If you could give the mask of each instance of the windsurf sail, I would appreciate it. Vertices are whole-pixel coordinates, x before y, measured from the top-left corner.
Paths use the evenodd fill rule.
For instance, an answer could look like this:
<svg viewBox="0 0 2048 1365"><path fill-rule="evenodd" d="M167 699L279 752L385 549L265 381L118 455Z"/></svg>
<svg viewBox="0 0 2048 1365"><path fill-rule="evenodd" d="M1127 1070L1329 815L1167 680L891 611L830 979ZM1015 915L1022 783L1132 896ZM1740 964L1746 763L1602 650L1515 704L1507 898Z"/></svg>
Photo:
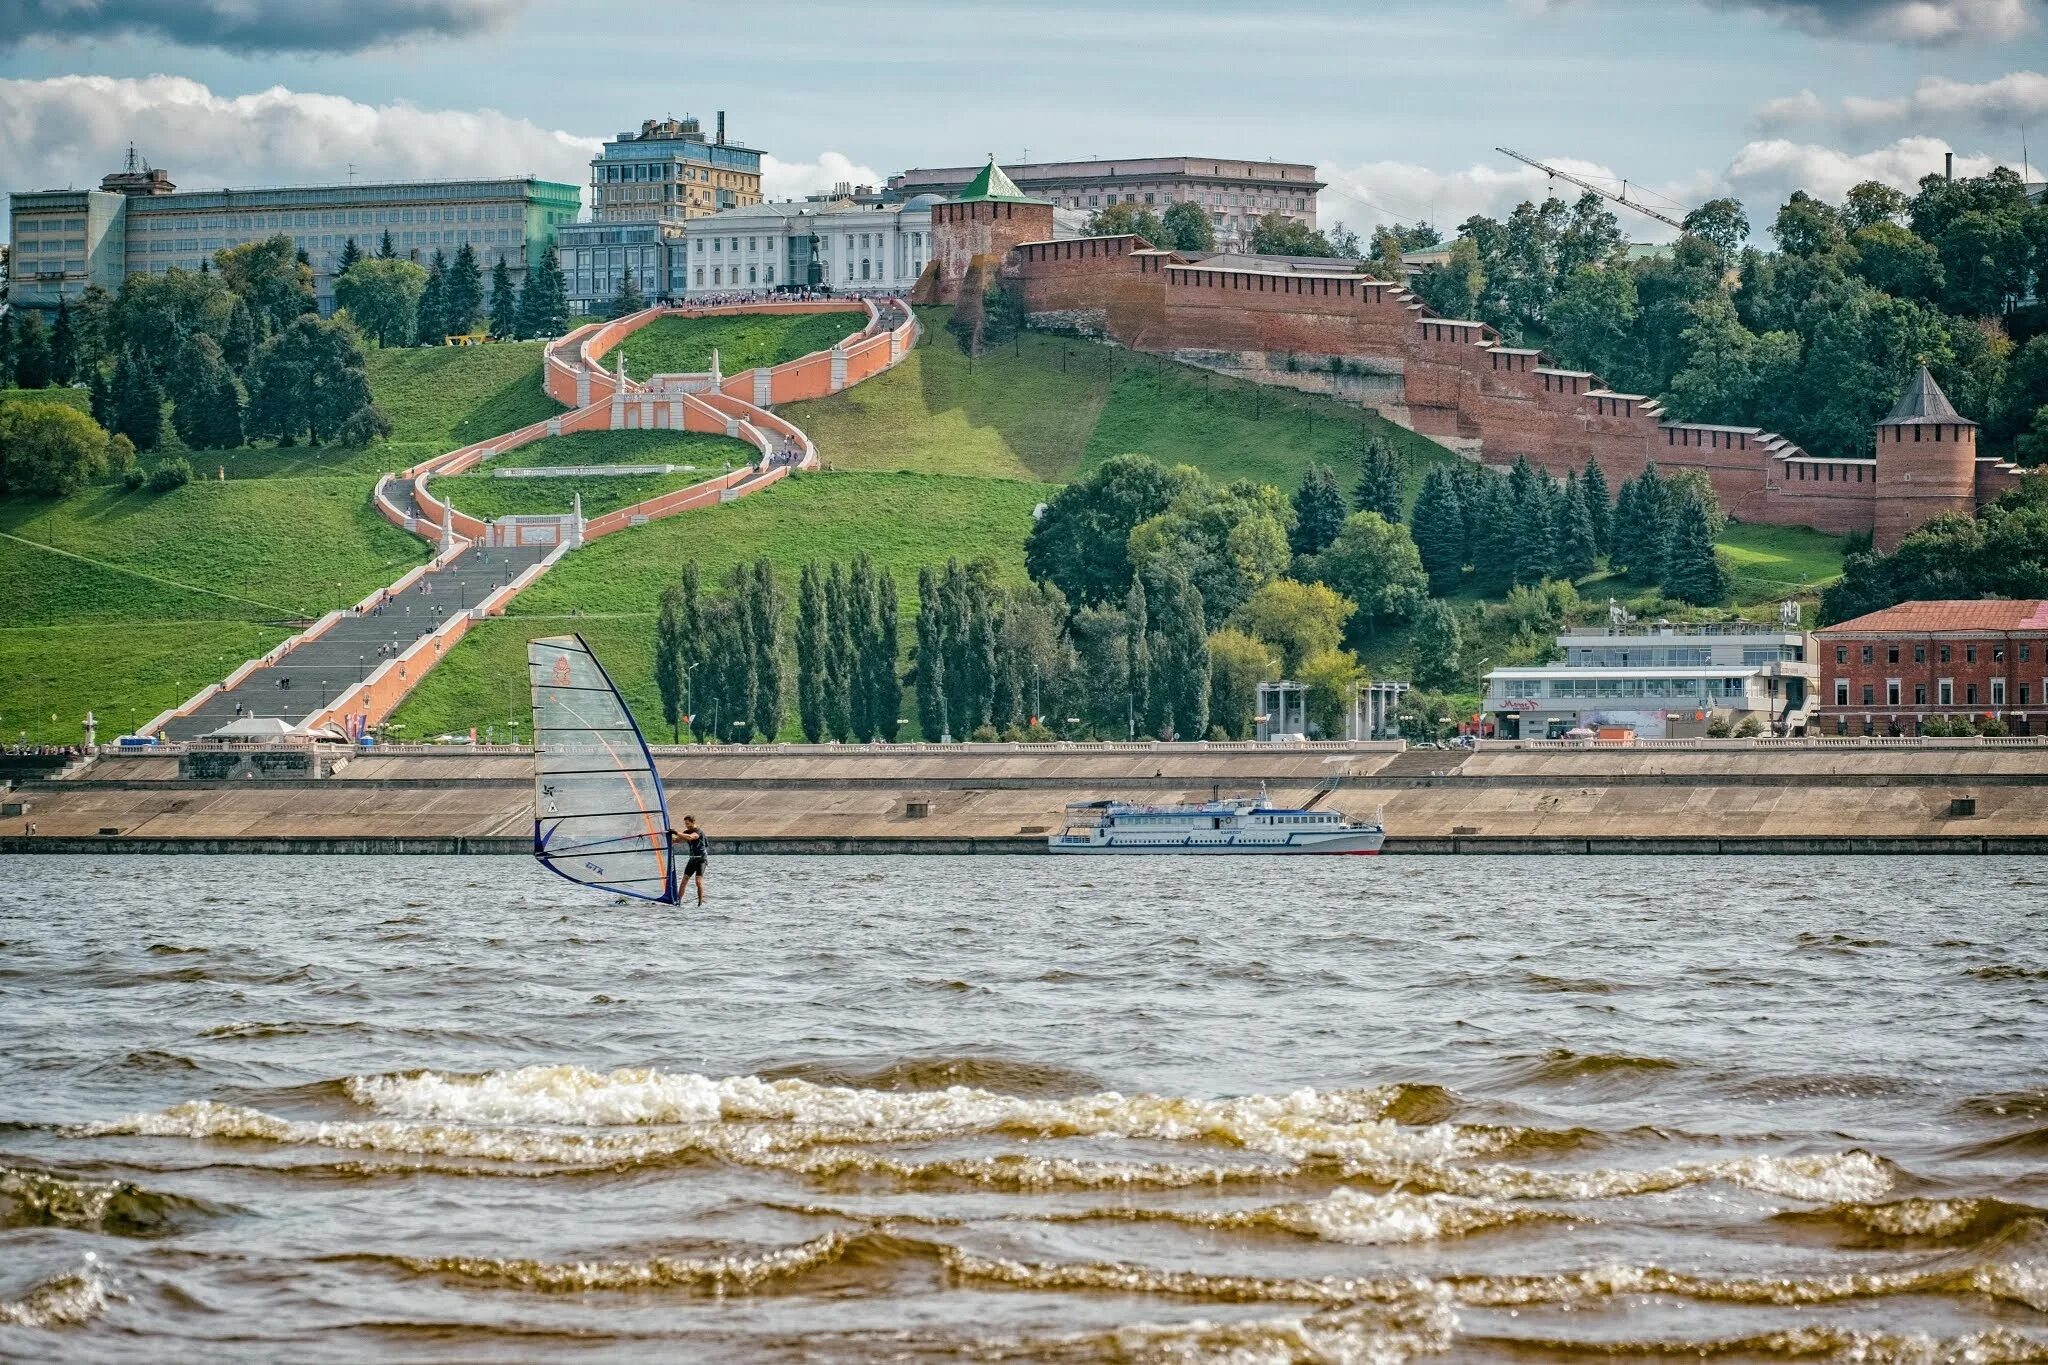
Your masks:
<svg viewBox="0 0 2048 1365"><path fill-rule="evenodd" d="M579 634L530 640L528 653L534 724L535 777L534 854L544 867L574 883L646 900L674 904L680 901L665 799L652 757L619 692Z"/></svg>

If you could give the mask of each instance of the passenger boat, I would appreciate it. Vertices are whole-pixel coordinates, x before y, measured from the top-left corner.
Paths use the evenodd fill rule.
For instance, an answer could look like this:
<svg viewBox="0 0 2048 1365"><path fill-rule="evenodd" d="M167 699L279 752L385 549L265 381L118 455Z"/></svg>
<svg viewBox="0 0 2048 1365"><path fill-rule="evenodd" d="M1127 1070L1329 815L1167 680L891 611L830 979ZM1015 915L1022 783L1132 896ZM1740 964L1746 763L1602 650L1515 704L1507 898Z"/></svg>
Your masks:
<svg viewBox="0 0 2048 1365"><path fill-rule="evenodd" d="M1261 798L1225 798L1194 805L1155 805L1102 801L1069 805L1061 829L1047 838L1049 851L1057 853L1252 854L1378 854L1385 834L1380 823L1349 822L1333 810L1274 808Z"/></svg>

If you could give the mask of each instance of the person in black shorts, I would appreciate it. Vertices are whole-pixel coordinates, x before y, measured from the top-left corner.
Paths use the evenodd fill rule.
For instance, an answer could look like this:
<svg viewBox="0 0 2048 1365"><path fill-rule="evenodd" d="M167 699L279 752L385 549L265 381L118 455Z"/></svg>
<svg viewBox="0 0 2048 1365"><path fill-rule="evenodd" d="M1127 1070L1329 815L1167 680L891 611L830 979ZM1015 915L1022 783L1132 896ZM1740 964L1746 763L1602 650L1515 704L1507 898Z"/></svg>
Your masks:
<svg viewBox="0 0 2048 1365"><path fill-rule="evenodd" d="M701 906L705 901L704 878L708 849L708 839L705 831L698 827L693 816L685 816L683 830L670 830L671 840L682 845L686 859L679 886L679 893L688 889L691 879L695 877L697 902Z"/></svg>

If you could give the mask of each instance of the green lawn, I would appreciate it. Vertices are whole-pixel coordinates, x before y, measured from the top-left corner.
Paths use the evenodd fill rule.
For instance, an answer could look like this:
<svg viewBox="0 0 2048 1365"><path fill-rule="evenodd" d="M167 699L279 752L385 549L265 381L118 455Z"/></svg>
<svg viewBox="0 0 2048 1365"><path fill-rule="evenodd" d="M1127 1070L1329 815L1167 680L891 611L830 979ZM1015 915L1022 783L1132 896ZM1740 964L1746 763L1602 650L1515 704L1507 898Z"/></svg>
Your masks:
<svg viewBox="0 0 2048 1365"><path fill-rule="evenodd" d="M1804 528L1730 523L1717 541L1730 574L1733 599L1739 602L1813 593L1842 575L1844 538Z"/></svg>
<svg viewBox="0 0 2048 1365"><path fill-rule="evenodd" d="M485 471L431 480L432 495L471 515L488 519L511 515L567 514L572 508L574 496L580 493L584 515L592 516L632 505L705 480L709 476L701 471L642 475L527 478L500 478Z"/></svg>
<svg viewBox="0 0 2048 1365"><path fill-rule="evenodd" d="M355 600L427 557L427 545L377 517L367 502L368 482L360 478L266 478L224 482L200 481L163 495L103 485L64 500L13 500L0 503L0 532L193 589L208 589L257 602L277 616L315 616ZM56 623L69 619L70 603L38 586L8 588L9 624ZM222 609L207 615L251 615L249 608ZM145 610L144 617L161 617L161 611Z"/></svg>
<svg viewBox="0 0 2048 1365"><path fill-rule="evenodd" d="M104 742L130 730L281 641L289 633L285 628L235 620L157 618L114 625L73 625L0 628L0 731L11 742L24 730L32 743L71 743L81 740L84 714L91 709L99 721L98 737Z"/></svg>
<svg viewBox="0 0 2048 1365"><path fill-rule="evenodd" d="M949 309L923 309L924 337L902 365L831 397L789 407L786 414L812 437L827 467L836 470L898 470L1061 483L1119 453L1141 453L1166 462L1192 464L1219 480L1249 477L1292 491L1311 459L1335 465L1347 485L1355 475L1357 443L1368 433L1384 435L1407 455L1412 492L1429 466L1459 458L1443 447L1347 403L1248 383L1109 346L1029 332L971 362L944 325Z"/></svg>
<svg viewBox="0 0 2048 1365"><path fill-rule="evenodd" d="M48 387L41 389L0 389L0 405L12 402L51 403L69 406L82 413L90 414L89 394L83 389L68 387Z"/></svg>
<svg viewBox="0 0 2048 1365"><path fill-rule="evenodd" d="M422 737L524 715L524 640L563 629L580 631L593 643L651 738L661 733L653 684L651 639L658 596L693 558L714 586L731 564L769 557L793 599L797 572L805 560L848 560L863 549L896 577L905 646L913 634L917 570L953 557L992 556L1007 581L1023 582L1022 542L1033 508L1054 490L1042 485L1010 481L899 474L816 474L793 477L745 498L616 533L571 554L511 604L506 617L476 627L424 681L395 717L407 737Z"/></svg>
<svg viewBox="0 0 2048 1365"><path fill-rule="evenodd" d="M514 430L564 411L541 390L544 342L494 342L476 347L370 348L366 353L367 371L375 401L391 421L393 441L436 443L442 451Z"/></svg>
<svg viewBox="0 0 2048 1365"><path fill-rule="evenodd" d="M862 329L867 322L864 311L797 314L746 314L697 318L660 317L623 339L629 376L640 380L657 373L693 373L709 371L712 349L719 351L721 371L728 376L755 367L777 365L829 347ZM616 365L616 347L602 358L607 369Z"/></svg>
<svg viewBox="0 0 2048 1365"><path fill-rule="evenodd" d="M543 440L500 454L490 464L499 467L554 467L584 465L661 464L693 465L701 469L721 470L730 465L751 464L760 452L744 441L715 434L658 430L575 433Z"/></svg>

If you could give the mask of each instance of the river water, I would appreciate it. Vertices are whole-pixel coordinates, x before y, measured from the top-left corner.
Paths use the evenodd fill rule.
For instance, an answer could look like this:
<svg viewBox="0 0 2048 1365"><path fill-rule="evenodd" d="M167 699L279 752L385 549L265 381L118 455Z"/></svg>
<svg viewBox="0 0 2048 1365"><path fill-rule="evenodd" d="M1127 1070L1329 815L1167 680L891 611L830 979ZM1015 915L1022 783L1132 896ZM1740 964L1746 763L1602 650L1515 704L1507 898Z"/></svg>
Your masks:
<svg viewBox="0 0 2048 1365"><path fill-rule="evenodd" d="M1517 1359L1711 1349L1732 1357L2048 1359L2048 872L2026 859L1425 858L1138 861L1001 858L719 858L705 911L616 906L511 858L82 858L0 860L0 1357L82 1359L1300 1360Z"/></svg>

